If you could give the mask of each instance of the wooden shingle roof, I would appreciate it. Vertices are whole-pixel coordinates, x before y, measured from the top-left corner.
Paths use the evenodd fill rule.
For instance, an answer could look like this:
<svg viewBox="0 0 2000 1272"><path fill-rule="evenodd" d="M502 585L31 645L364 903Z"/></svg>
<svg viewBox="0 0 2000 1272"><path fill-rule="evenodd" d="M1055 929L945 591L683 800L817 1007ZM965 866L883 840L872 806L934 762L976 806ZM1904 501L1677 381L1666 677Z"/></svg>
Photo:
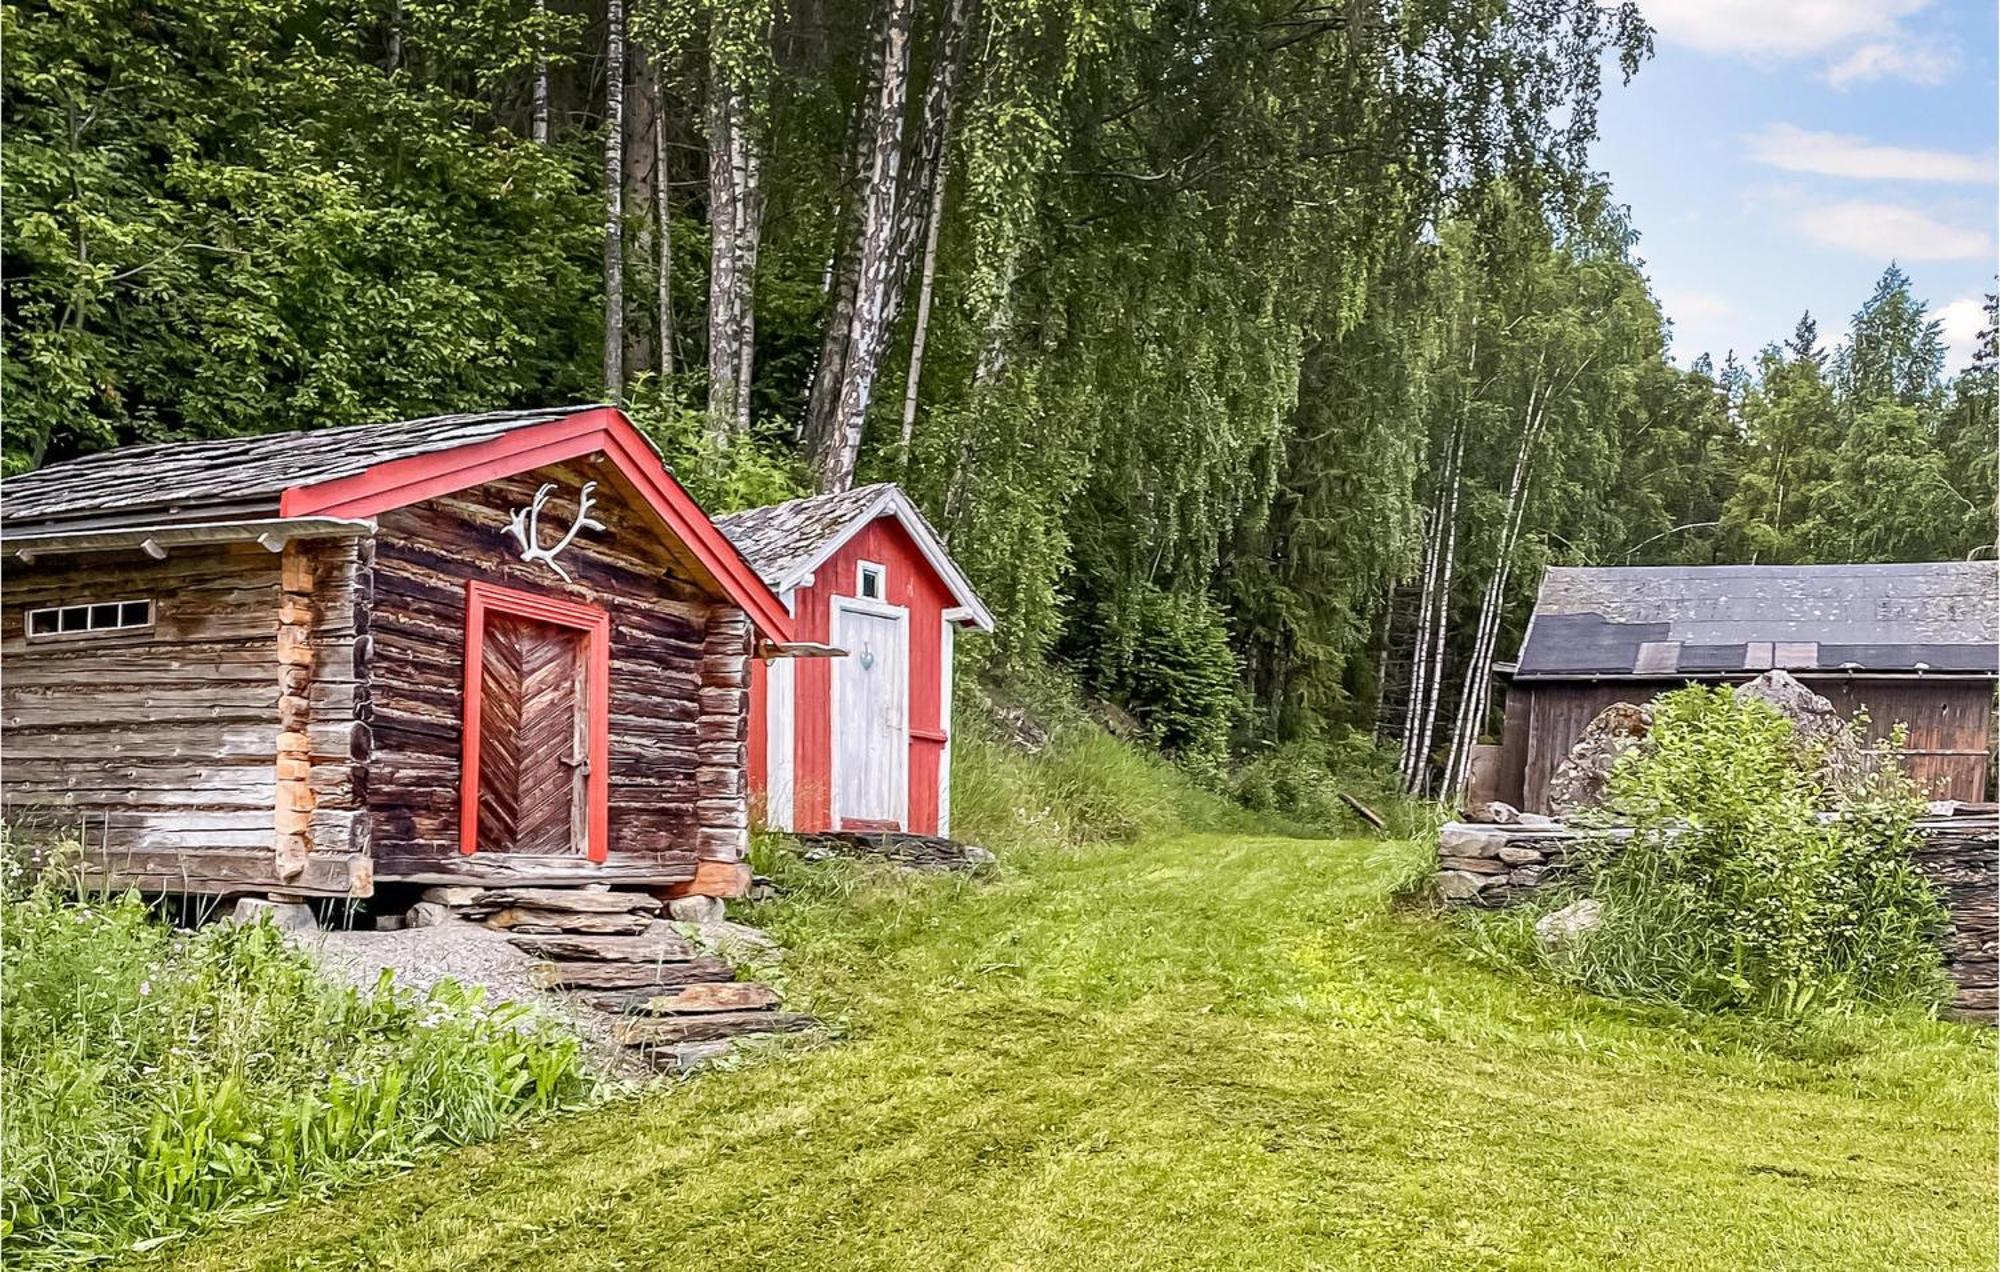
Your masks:
<svg viewBox="0 0 2000 1272"><path fill-rule="evenodd" d="M1678 678L1756 674L1775 668L1798 672L1993 674L2000 670L2000 570L1993 561L1927 563L1684 567L1550 568L1543 580L1515 674L1517 679L1623 676Z"/></svg>
<svg viewBox="0 0 2000 1272"><path fill-rule="evenodd" d="M993 617L948 553L936 531L897 484L879 483L844 491L806 497L717 518L717 525L774 592L782 593L805 583L812 573L860 529L881 516L895 517L918 547L972 625L989 632L993 629Z"/></svg>
<svg viewBox="0 0 2000 1272"><path fill-rule="evenodd" d="M33 529L97 529L276 516L285 490L352 476L387 461L444 451L592 409L588 405L556 408L485 412L249 437L128 447L92 454L8 479L0 493L0 525L17 534Z"/></svg>

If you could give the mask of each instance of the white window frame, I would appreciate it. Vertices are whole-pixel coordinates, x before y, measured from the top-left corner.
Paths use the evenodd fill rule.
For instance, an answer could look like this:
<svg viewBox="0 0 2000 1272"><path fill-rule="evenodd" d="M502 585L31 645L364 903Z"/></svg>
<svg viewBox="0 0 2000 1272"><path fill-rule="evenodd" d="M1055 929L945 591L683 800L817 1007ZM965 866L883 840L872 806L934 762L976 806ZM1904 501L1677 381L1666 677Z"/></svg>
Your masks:
<svg viewBox="0 0 2000 1272"><path fill-rule="evenodd" d="M856 598L882 605L888 605L888 567L881 563L858 559L855 590ZM870 572L874 573L877 583L877 593L873 596L869 596L866 591L866 580Z"/></svg>
<svg viewBox="0 0 2000 1272"><path fill-rule="evenodd" d="M157 603L152 597L130 597L112 601L95 601L36 607L25 612L23 619L23 634L31 642L74 640L153 631L157 622ZM117 608L119 621L106 625L92 625L93 611L108 606ZM62 630L62 613L77 610L84 611L85 627ZM122 622L125 606L143 604L146 608L145 622L140 623ZM35 632L37 616L55 613L57 631Z"/></svg>

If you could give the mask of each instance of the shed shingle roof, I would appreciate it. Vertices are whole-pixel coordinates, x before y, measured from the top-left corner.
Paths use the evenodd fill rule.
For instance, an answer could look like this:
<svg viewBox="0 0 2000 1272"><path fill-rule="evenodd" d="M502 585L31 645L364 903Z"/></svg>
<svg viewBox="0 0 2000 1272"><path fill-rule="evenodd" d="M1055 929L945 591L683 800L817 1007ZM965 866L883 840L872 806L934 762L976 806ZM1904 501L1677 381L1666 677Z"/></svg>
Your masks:
<svg viewBox="0 0 2000 1272"><path fill-rule="evenodd" d="M2000 566L1985 562L1776 566L1550 568L1543 580L1519 660L1517 678L1638 675L1680 678L1760 672L1775 667L1796 671L1946 672L1995 674L2000 660Z"/></svg>
<svg viewBox="0 0 2000 1272"><path fill-rule="evenodd" d="M974 625L983 630L993 630L993 618L949 555L936 531L897 484L879 483L846 491L806 497L717 518L717 525L773 591L782 593L800 585L851 536L877 517L896 517Z"/></svg>
<svg viewBox="0 0 2000 1272"><path fill-rule="evenodd" d="M0 522L15 533L28 528L115 528L119 526L276 515L284 490L351 476L386 461L447 450L592 409L589 405L554 408L487 412L239 438L128 447L92 454L6 480Z"/></svg>

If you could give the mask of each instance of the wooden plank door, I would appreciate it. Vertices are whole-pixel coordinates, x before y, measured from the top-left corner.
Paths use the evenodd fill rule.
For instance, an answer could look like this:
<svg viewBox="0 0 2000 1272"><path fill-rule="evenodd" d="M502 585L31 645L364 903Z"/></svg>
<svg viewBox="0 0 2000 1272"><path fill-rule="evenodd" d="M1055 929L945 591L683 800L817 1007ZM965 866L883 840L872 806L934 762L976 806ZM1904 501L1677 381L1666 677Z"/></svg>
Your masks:
<svg viewBox="0 0 2000 1272"><path fill-rule="evenodd" d="M848 654L834 661L832 702L833 760L833 816L837 827L903 828L907 817L908 721L909 717L907 616L899 610L851 608L837 603L833 613L832 640Z"/></svg>
<svg viewBox="0 0 2000 1272"><path fill-rule="evenodd" d="M587 840L587 787L589 772L589 696L587 692L586 632L521 616L495 613L486 617L482 650L479 749L479 850L555 855L585 853Z"/></svg>

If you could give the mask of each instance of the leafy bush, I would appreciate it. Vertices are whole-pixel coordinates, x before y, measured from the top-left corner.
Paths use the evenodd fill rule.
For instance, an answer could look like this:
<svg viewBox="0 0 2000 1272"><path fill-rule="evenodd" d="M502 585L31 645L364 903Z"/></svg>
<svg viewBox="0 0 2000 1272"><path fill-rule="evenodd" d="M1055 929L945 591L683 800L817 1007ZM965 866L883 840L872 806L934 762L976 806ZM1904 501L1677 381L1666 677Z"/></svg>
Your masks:
<svg viewBox="0 0 2000 1272"><path fill-rule="evenodd" d="M50 1265L157 1245L227 1212L344 1180L432 1147L487 1140L517 1118L579 1100L588 1088L577 1041L531 1023L519 1008L483 1009L478 992L443 983L421 1000L381 982L370 993L334 986L269 925L215 924L189 936L159 923L135 895L74 904L44 883L4 901L0 1053L6 1115L0 1137L7 1175L0 1243L9 1266Z"/></svg>
<svg viewBox="0 0 2000 1272"><path fill-rule="evenodd" d="M1353 834L1370 829L1340 797L1344 792L1388 817L1402 806L1391 760L1364 735L1351 732L1337 741L1297 741L1280 746L1237 769L1231 786L1236 799L1248 809L1275 814L1299 825L1328 833Z"/></svg>
<svg viewBox="0 0 2000 1272"><path fill-rule="evenodd" d="M1802 746L1790 722L1765 703L1739 699L1728 690L1690 687L1657 699L1648 741L1621 758L1610 779L1608 806L1634 833L1623 842L1607 837L1583 849L1571 885L1551 890L1540 906L1550 910L1584 894L1603 904L1603 926L1546 958L1560 973L1599 993L1710 1008L1791 1013L1845 1002L1934 1006L1945 991L1936 936L1946 921L1940 902L1912 863L1913 823L1923 806L1891 749L1861 776L1830 786L1820 777L1818 748Z"/></svg>

